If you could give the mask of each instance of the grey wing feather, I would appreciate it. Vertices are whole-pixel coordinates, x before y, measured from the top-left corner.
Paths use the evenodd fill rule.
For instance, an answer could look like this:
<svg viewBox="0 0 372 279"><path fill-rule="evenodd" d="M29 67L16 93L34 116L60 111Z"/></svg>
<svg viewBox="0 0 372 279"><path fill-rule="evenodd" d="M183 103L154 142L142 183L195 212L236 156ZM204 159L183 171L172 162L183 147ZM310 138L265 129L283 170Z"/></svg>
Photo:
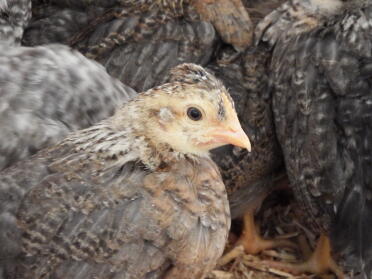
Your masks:
<svg viewBox="0 0 372 279"><path fill-rule="evenodd" d="M141 196L141 188L136 184L141 183L145 173L136 171L130 164L123 168L116 170L102 181L91 176L89 166L86 170L74 160L69 165L71 173L59 173L57 163L52 163L59 157L70 150L43 151L28 161L7 169L0 183L0 198L9 197L7 185L12 182L12 192L18 191L18 196L13 195L13 200L9 199L2 208L1 223L8 222L8 227L3 233L8 239L1 239L2 274L4 278L78 278L130 278L145 278L146 272L158 269L163 265L170 266L160 249L138 237L147 233L138 229L150 221L146 217L148 207ZM19 169L26 166L32 171L33 181L26 185L21 183L22 176L17 175ZM65 179L78 168L81 172L72 179ZM113 181L119 172L120 180ZM88 160L85 155L78 159ZM14 235L8 233L15 231ZM68 165L68 161L63 162Z"/></svg>
<svg viewBox="0 0 372 279"><path fill-rule="evenodd" d="M181 63L190 62L205 65L211 57L216 40L216 34L212 25L208 23L202 22L191 23L176 21L170 21L155 29L153 34L142 39L125 42L114 47L112 51L95 59L105 66L108 72L132 87L138 91L142 91L164 82L166 75L170 69ZM100 39L102 30L97 29L97 35L93 34L89 41L89 45L94 45ZM121 22L113 22L109 24L113 26L118 23L121 25ZM108 25L99 27L103 28L112 28ZM122 20L123 23L128 20Z"/></svg>
<svg viewBox="0 0 372 279"><path fill-rule="evenodd" d="M1 102L0 119L2 130L0 141L0 169L4 168L21 159L25 158L43 148L56 143L72 131L87 127L113 114L115 108L135 95L135 91L109 76L103 67L97 63L87 59L76 51L64 46L53 45L48 47L22 48L12 48L2 47L0 57L0 98Z"/></svg>

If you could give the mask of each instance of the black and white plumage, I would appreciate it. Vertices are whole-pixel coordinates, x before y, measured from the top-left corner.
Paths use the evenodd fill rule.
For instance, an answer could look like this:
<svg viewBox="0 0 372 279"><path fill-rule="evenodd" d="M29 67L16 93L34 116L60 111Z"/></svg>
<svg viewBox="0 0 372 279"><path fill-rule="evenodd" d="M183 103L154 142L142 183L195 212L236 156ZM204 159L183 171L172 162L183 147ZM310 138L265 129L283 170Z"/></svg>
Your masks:
<svg viewBox="0 0 372 279"><path fill-rule="evenodd" d="M334 1L314 1L305 1L317 8L311 17L316 18L306 25L310 17L301 15L298 9L291 9L298 12L291 26L296 26L295 34L282 27L283 22L290 19L290 12L274 13L261 23L258 34L264 34L262 38L275 46L271 63L273 88L273 107L277 134L285 156L285 161L290 180L297 198L303 206L319 232L331 233L332 245L336 253L341 254L356 272L361 271L364 278L370 278L372 274L372 238L370 232L372 228L372 177L371 173L372 157L372 55L371 51L372 39L372 3L368 1L336 1L338 5L331 5ZM328 17L322 17L322 12L328 13ZM297 1L290 1L287 6Z"/></svg>
<svg viewBox="0 0 372 279"><path fill-rule="evenodd" d="M343 3L339 0L290 0L285 2L260 21L255 31L256 43L263 41L267 43L271 46L275 45L279 39L285 45L284 41L302 33L309 31L323 24L331 17L343 11Z"/></svg>
<svg viewBox="0 0 372 279"><path fill-rule="evenodd" d="M30 7L21 1L12 1L5 6L12 10L3 10L10 15L1 19L10 22L7 27L4 23L0 28L0 34L7 34L0 37L0 124L1 128L0 143L0 170L21 159L26 158L40 149L55 143L63 138L70 132L87 127L113 114L116 107L136 95L135 91L114 78L110 77L102 66L68 47L60 45L53 45L30 48L13 45L17 42L19 30L12 33L6 33L13 20L12 13L14 7ZM9 41L15 42L12 46L8 46ZM27 15L29 12L23 10L22 14Z"/></svg>

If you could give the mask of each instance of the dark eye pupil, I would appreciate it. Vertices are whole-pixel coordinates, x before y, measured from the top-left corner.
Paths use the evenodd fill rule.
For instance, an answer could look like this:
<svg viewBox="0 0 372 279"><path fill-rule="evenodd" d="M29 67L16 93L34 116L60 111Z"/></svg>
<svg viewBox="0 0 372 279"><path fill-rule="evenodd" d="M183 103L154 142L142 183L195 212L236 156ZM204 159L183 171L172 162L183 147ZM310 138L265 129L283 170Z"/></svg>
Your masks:
<svg viewBox="0 0 372 279"><path fill-rule="evenodd" d="M192 108L188 108L187 113L188 117L193 120L196 121L200 120L202 118L202 114L200 110L194 107L190 107Z"/></svg>

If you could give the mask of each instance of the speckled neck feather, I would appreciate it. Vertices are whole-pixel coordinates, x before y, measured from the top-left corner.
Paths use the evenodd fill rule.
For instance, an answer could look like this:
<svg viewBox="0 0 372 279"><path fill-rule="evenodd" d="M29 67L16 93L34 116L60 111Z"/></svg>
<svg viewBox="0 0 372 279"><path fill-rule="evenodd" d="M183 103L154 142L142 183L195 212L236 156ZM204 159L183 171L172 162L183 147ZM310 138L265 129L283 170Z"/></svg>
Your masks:
<svg viewBox="0 0 372 279"><path fill-rule="evenodd" d="M157 169L163 164L186 157L195 158L194 156L190 155L189 156L175 151L165 144L155 147L147 137L138 134L133 126L129 125L120 131L114 129L112 125L114 118L111 118L104 121L99 124L72 135L65 140L63 144L71 144L75 146L75 151L89 153L93 156L103 158L108 162L109 166L118 165L123 165L128 162L133 161L141 161L148 169L153 170Z"/></svg>

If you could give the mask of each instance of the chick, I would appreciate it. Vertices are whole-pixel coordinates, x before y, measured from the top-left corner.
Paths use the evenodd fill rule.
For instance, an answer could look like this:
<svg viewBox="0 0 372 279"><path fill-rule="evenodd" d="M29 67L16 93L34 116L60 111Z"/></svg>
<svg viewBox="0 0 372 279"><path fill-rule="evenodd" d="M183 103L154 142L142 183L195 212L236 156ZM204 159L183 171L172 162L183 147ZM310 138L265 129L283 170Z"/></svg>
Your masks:
<svg viewBox="0 0 372 279"><path fill-rule="evenodd" d="M226 90L216 78L199 66L192 64L183 64L174 69L168 83L143 93L121 107L113 116L90 128L73 133L56 146L41 151L34 156L3 171L0 176L0 232L1 277L7 278L203 278L213 267L223 251L230 225L230 215L226 191L217 167L209 157L208 151L213 148L231 143L250 150L250 142L239 123L232 100Z"/></svg>

